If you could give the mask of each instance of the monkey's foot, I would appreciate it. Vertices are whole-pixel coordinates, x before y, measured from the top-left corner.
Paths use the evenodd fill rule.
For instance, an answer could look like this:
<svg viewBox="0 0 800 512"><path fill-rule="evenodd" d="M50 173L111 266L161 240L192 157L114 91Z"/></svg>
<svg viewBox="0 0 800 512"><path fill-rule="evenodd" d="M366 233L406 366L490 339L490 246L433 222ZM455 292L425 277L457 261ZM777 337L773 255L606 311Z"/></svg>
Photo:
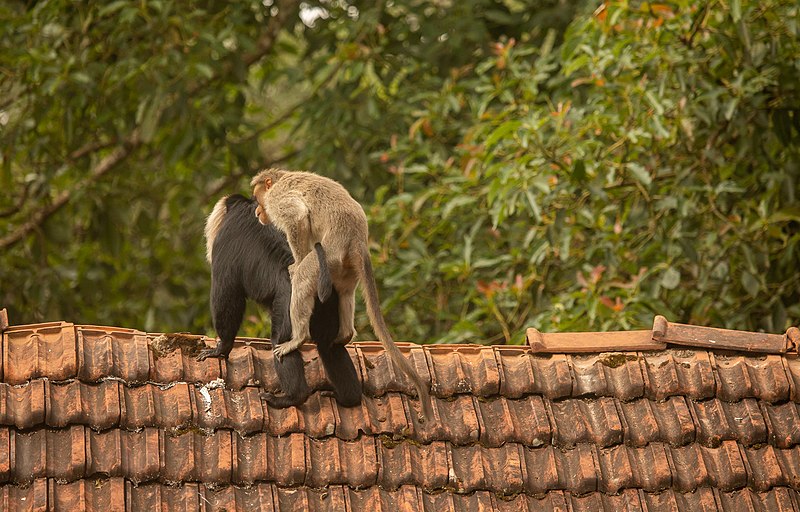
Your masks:
<svg viewBox="0 0 800 512"><path fill-rule="evenodd" d="M304 340L293 340L273 346L273 352L274 356L280 360L287 354L299 348L303 344Z"/></svg>
<svg viewBox="0 0 800 512"><path fill-rule="evenodd" d="M260 399L267 402L271 407L281 409L293 406L298 406L304 403L310 394L310 389L308 392L295 396L291 396L283 394L275 394L265 391L261 391L259 394Z"/></svg>
<svg viewBox="0 0 800 512"><path fill-rule="evenodd" d="M262 391L259 393L259 397L261 400L269 402L275 399L275 395L272 393L266 391Z"/></svg>
<svg viewBox="0 0 800 512"><path fill-rule="evenodd" d="M199 361L203 361L208 358L214 358L227 359L228 355L227 353L223 353L223 351L221 347L221 343L218 343L216 347L212 349L210 348L202 350L195 360Z"/></svg>
<svg viewBox="0 0 800 512"><path fill-rule="evenodd" d="M351 341L355 338L357 334L355 330L354 330L347 334L343 334L345 335L340 334L340 337L336 339L333 343L336 344L345 345Z"/></svg>

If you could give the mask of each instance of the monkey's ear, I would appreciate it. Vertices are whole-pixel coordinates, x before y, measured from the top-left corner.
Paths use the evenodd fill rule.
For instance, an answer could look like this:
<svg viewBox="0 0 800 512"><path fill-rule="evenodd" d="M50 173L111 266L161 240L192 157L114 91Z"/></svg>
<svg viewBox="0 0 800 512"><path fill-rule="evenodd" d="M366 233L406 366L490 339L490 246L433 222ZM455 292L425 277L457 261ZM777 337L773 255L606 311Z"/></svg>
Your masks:
<svg viewBox="0 0 800 512"><path fill-rule="evenodd" d="M272 179L268 177L266 179L265 177L264 184L265 188L268 190L272 187L273 183Z"/></svg>

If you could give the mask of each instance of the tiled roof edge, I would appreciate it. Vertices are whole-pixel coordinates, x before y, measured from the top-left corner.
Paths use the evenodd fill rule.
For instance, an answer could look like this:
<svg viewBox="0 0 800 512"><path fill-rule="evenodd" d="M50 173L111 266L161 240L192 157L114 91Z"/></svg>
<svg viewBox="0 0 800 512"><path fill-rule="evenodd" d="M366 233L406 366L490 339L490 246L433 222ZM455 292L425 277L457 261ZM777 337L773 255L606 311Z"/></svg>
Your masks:
<svg viewBox="0 0 800 512"><path fill-rule="evenodd" d="M592 332L571 332L543 333L532 327L527 329L526 336L527 344L533 353L550 354L568 354L662 350L671 345L698 348L709 350L722 350L761 354L800 354L800 328L790 326L784 334L776 334L733 330L669 322L661 315L655 315L651 330ZM68 323L61 321L27 325L10 325L6 308L0 310L0 333L25 328L59 327ZM95 328L101 330L118 331L145 336L157 336L159 333L149 333L129 328L80 325L84 328ZM237 338L237 342L257 345L266 344L268 340L257 338ZM204 341L207 337L200 335L180 334L180 336ZM401 346L413 346L413 343L401 342ZM358 342L365 347L372 342ZM442 347L428 344L427 348ZM455 346L447 345L449 349Z"/></svg>
<svg viewBox="0 0 800 512"><path fill-rule="evenodd" d="M665 317L658 315L654 319L652 330L600 332L542 333L534 328L527 329L527 341L534 353L591 353L617 351L635 351L662 350L669 345L673 345L714 350L728 350L751 353L772 354L798 353L800 346L800 329L791 326L784 334L776 334L742 331L668 322Z"/></svg>

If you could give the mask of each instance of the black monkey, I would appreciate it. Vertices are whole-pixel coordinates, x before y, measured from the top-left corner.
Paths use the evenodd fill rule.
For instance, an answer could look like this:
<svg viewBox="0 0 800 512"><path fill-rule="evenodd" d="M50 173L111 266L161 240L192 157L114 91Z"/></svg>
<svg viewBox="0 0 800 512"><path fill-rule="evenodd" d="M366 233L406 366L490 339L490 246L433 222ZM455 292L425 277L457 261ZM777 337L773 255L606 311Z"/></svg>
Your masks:
<svg viewBox="0 0 800 512"><path fill-rule="evenodd" d="M287 267L294 261L284 234L272 225L262 226L255 215L256 202L237 194L218 200L206 224L207 258L211 264L212 275L211 306L213 323L220 340L216 348L203 350L197 360L213 357L227 358L244 316L246 299L251 298L271 311L271 337L272 342L278 344L291 340L291 327L289 311L291 299L291 283ZM323 247L315 243L315 250L320 262L319 292L310 321L311 335L317 346L319 355L329 379L333 385L337 402L346 407L358 405L361 401L362 385L345 346L334 343L339 329L339 297L332 285ZM285 407L302 404L311 393L304 374L303 362L298 350L281 359L273 358L283 395L262 394L273 407Z"/></svg>

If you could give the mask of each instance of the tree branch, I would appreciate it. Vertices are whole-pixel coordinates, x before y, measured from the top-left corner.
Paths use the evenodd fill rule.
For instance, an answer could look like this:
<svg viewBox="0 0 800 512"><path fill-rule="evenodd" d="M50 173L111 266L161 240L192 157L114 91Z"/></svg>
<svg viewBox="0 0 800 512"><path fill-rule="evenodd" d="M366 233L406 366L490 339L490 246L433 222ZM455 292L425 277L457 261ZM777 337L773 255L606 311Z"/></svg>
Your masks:
<svg viewBox="0 0 800 512"><path fill-rule="evenodd" d="M137 128L129 138L101 160L94 167L86 178L82 179L73 187L58 194L52 203L37 210L28 221L19 226L9 234L0 239L0 249L10 247L24 238L39 227L43 222L62 208L70 201L74 193L89 186L126 159L128 155L141 145Z"/></svg>
<svg viewBox="0 0 800 512"><path fill-rule="evenodd" d="M15 214L21 210L29 195L32 186L32 182L28 182L24 187L21 195L14 205L0 212L0 218L9 217Z"/></svg>
<svg viewBox="0 0 800 512"><path fill-rule="evenodd" d="M100 141L96 141L88 143L69 154L69 160L77 160L89 154L94 153L100 150L108 148L112 146L118 142L115 140L102 142Z"/></svg>
<svg viewBox="0 0 800 512"><path fill-rule="evenodd" d="M68 203L76 192L90 186L122 162L142 144L138 125L131 132L127 138L94 166L87 177L79 181L72 187L59 193L50 204L39 209L25 222L0 239L0 249L7 249L22 240ZM259 39L255 51L242 57L246 68L256 63L271 51L282 27L299 8L299 0L278 1L278 14L269 19L266 29ZM97 142L88 144L76 150L70 155L74 160L107 147L108 143ZM187 94L191 96L201 89L206 87L229 72L232 64L219 74L188 89Z"/></svg>

